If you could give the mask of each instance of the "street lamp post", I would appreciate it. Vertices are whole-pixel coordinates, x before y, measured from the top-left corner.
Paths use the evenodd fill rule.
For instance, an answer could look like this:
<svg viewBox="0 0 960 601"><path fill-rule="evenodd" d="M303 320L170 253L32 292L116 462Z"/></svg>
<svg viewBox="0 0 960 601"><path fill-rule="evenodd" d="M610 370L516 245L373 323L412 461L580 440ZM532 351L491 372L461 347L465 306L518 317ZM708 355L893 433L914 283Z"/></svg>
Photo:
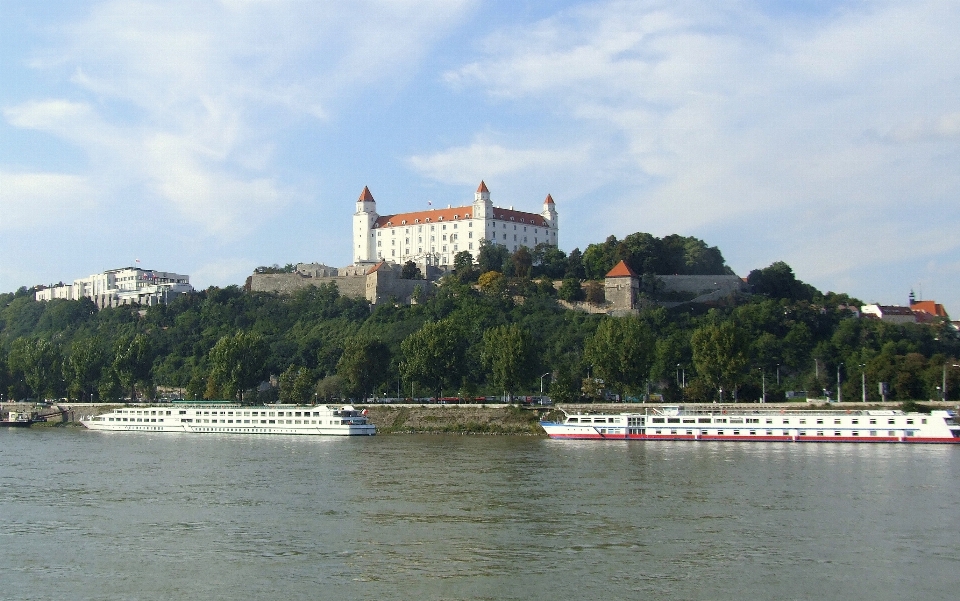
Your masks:
<svg viewBox="0 0 960 601"><path fill-rule="evenodd" d="M679 388L680 386L680 372L679 374L680 369L680 365L679 362L676 366L676 384Z"/></svg>
<svg viewBox="0 0 960 601"><path fill-rule="evenodd" d="M865 364L860 364L861 369L862 391L862 402L865 404L867 400L866 396L865 375Z"/></svg>
<svg viewBox="0 0 960 601"><path fill-rule="evenodd" d="M765 371L761 368L757 368L761 371L762 381L762 397L761 395L760 403L765 403L765 395L766 397L765 388Z"/></svg>
<svg viewBox="0 0 960 601"><path fill-rule="evenodd" d="M779 389L780 385L780 375L779 370L780 364L777 364L776 369L777 386Z"/></svg>
<svg viewBox="0 0 960 601"><path fill-rule="evenodd" d="M842 402L842 395L841 386L840 373L841 367L843 364L842 362L837 365L837 403Z"/></svg>
<svg viewBox="0 0 960 601"><path fill-rule="evenodd" d="M948 399L947 389L947 369L950 364L945 363L943 367L942 395L942 399L945 403ZM952 364L952 367L960 367L960 364Z"/></svg>
<svg viewBox="0 0 960 601"><path fill-rule="evenodd" d="M540 394L542 398L544 390L543 383L543 379L547 376L551 374L551 372L548 372L540 376Z"/></svg>

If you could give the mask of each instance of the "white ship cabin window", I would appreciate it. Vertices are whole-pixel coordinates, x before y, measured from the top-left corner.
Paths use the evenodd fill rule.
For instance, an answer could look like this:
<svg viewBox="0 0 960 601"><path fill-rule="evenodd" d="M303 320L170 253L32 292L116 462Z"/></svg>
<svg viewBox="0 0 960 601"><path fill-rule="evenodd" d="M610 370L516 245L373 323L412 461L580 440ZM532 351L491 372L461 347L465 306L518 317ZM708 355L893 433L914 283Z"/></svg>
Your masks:
<svg viewBox="0 0 960 601"><path fill-rule="evenodd" d="M817 431L816 434L818 436L822 436L824 435L823 431Z"/></svg>
<svg viewBox="0 0 960 601"><path fill-rule="evenodd" d="M789 425L790 422L788 418L784 418L782 421L782 424L785 425Z"/></svg>
<svg viewBox="0 0 960 601"><path fill-rule="evenodd" d="M817 419L816 422L817 425L822 425L824 422L824 420L822 419Z"/></svg>
<svg viewBox="0 0 960 601"><path fill-rule="evenodd" d="M907 419L906 422L908 425L912 425L914 422L914 420L912 419Z"/></svg>
<svg viewBox="0 0 960 601"><path fill-rule="evenodd" d="M773 431L771 430L767 430L766 433L766 435L773 435Z"/></svg>
<svg viewBox="0 0 960 601"><path fill-rule="evenodd" d="M740 431L738 430L734 430L733 433L733 435L739 435L740 433Z"/></svg>
<svg viewBox="0 0 960 601"><path fill-rule="evenodd" d="M921 421L922 424L926 424L927 423L927 419L926 418L922 418Z"/></svg>
<svg viewBox="0 0 960 601"><path fill-rule="evenodd" d="M806 424L806 419L802 418L799 420L799 424Z"/></svg>
<svg viewBox="0 0 960 601"><path fill-rule="evenodd" d="M680 418L667 418L667 423L680 423Z"/></svg>
<svg viewBox="0 0 960 601"><path fill-rule="evenodd" d="M869 421L870 426L871 425L875 425L877 424L877 420L875 418L871 418Z"/></svg>
<svg viewBox="0 0 960 601"><path fill-rule="evenodd" d="M727 423L727 419L725 418L716 418L714 423L723 424Z"/></svg>
<svg viewBox="0 0 960 601"><path fill-rule="evenodd" d="M747 418L746 421L746 423L751 424L759 424L760 422L761 421L757 418Z"/></svg>
<svg viewBox="0 0 960 601"><path fill-rule="evenodd" d="M877 431L875 430L871 430L870 432L869 430L869 435L872 436L877 436Z"/></svg>
<svg viewBox="0 0 960 601"><path fill-rule="evenodd" d="M652 418L652 423L665 423L665 418L659 417L656 417Z"/></svg>
<svg viewBox="0 0 960 601"><path fill-rule="evenodd" d="M888 424L891 425L895 425L895 419L892 418L888 420Z"/></svg>
<svg viewBox="0 0 960 601"><path fill-rule="evenodd" d="M834 424L837 425L839 425L841 422L842 421L838 418L834 420Z"/></svg>
<svg viewBox="0 0 960 601"><path fill-rule="evenodd" d="M888 436L892 437L896 436L896 432L894 431L888 431Z"/></svg>
<svg viewBox="0 0 960 601"><path fill-rule="evenodd" d="M684 418L681 422L685 424L690 423L696 423L695 419L693 418Z"/></svg>
<svg viewBox="0 0 960 601"><path fill-rule="evenodd" d="M842 435L841 431L835 431L834 434L834 436L840 436Z"/></svg>
<svg viewBox="0 0 960 601"><path fill-rule="evenodd" d="M566 421L568 423L578 423L579 419L576 417L568 417Z"/></svg>
<svg viewBox="0 0 960 601"><path fill-rule="evenodd" d="M710 418L698 418L697 421L699 423L704 423L708 424L712 422L712 419Z"/></svg>
<svg viewBox="0 0 960 601"><path fill-rule="evenodd" d="M756 430L750 430L749 433L749 435L756 435Z"/></svg>
<svg viewBox="0 0 960 601"><path fill-rule="evenodd" d="M718 430L717 433L717 435L721 436L724 435L724 430Z"/></svg>
<svg viewBox="0 0 960 601"><path fill-rule="evenodd" d="M798 431L798 433L799 436L804 436L806 435L806 431L805 430L802 430Z"/></svg>
<svg viewBox="0 0 960 601"><path fill-rule="evenodd" d="M851 420L851 424L855 425L859 424L859 420L855 418Z"/></svg>
<svg viewBox="0 0 960 601"><path fill-rule="evenodd" d="M766 424L773 424L773 419L769 418L768 417L765 421Z"/></svg>
<svg viewBox="0 0 960 601"><path fill-rule="evenodd" d="M852 436L859 436L859 431L852 431Z"/></svg>

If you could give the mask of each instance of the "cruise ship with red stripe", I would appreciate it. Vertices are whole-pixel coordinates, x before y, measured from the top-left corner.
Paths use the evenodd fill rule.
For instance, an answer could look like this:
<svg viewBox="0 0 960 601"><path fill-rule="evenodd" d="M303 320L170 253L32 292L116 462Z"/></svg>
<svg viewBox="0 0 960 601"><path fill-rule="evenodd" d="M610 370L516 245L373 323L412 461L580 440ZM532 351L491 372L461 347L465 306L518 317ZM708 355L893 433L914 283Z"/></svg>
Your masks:
<svg viewBox="0 0 960 601"><path fill-rule="evenodd" d="M175 403L166 405L121 407L107 413L80 420L85 427L92 430L119 431L238 434L278 434L339 436L376 435L376 427L368 421L367 410L358 410L351 406L301 406L289 404L279 404L260 406L245 406L229 403L212 403L194 404Z"/></svg>
<svg viewBox="0 0 960 601"><path fill-rule="evenodd" d="M633 413L565 413L563 422L541 421L540 425L551 439L628 440L774 442L928 443L960 443L960 425L954 412L946 410L933 410L929 414L888 410L867 410L831 411L729 407L714 405L703 407L666 406Z"/></svg>

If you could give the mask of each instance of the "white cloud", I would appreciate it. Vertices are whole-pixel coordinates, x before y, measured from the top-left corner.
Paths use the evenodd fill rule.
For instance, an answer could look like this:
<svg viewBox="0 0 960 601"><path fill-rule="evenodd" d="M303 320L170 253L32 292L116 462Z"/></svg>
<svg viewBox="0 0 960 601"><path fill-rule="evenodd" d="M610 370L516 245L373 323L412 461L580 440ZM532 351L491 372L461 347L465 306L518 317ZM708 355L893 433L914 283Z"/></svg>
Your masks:
<svg viewBox="0 0 960 601"><path fill-rule="evenodd" d="M583 161L588 157L590 151L585 147L554 149L510 149L496 143L478 140L468 146L456 147L432 154L410 157L409 162L413 168L430 178L444 182L462 184L473 184L484 178L488 179L518 172L533 170L558 170Z"/></svg>
<svg viewBox="0 0 960 601"><path fill-rule="evenodd" d="M935 0L912 3L841 3L822 13L766 14L761 4L694 2L604 2L578 6L533 24L522 24L491 34L481 45L478 58L444 75L452 89L469 95L479 88L496 104L510 103L514 111L546 109L573 137L572 144L593 150L569 168L589 178L601 172L617 195L604 199L593 230L576 230L576 244L634 231L715 235L734 230L738 248L724 250L754 268L790 254L801 277L843 278L868 264L954 251L960 247L958 228L960 101L960 4ZM529 139L554 134L528 128L497 140L502 157L529 148ZM457 146L436 157L469 155ZM537 177L531 165L525 175Z"/></svg>
<svg viewBox="0 0 960 601"><path fill-rule="evenodd" d="M73 175L41 172L23 173L0 171L0 230L15 230L19 228L33 227L55 219L64 224L77 213L95 206L92 188L85 177Z"/></svg>
<svg viewBox="0 0 960 601"><path fill-rule="evenodd" d="M36 56L31 66L48 73L61 73L72 85L70 98L33 99L4 110L10 125L51 133L82 149L89 161L84 184L115 204L160 203L157 208L190 221L217 238L236 238L303 195L290 183L280 186L274 154L284 128L305 119L326 118L331 109L356 98L364 87L399 76L471 5L466 1L373 1L344 4L284 1L113 0L95 3L86 17L57 31L59 41Z"/></svg>

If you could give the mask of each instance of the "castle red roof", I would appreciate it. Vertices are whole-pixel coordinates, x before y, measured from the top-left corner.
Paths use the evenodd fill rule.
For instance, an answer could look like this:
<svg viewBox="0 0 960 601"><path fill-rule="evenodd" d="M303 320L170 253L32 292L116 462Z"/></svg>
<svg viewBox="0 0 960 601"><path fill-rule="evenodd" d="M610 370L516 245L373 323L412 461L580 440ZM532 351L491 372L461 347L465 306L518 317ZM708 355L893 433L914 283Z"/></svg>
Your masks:
<svg viewBox="0 0 960 601"><path fill-rule="evenodd" d="M358 197L358 202L363 201L375 202L373 197L367 186L365 186L359 198Z"/></svg>
<svg viewBox="0 0 960 601"><path fill-rule="evenodd" d="M605 277L638 277L636 273L622 260L614 266L615 267L608 272Z"/></svg>
<svg viewBox="0 0 960 601"><path fill-rule="evenodd" d="M462 206L452 208L436 209L391 215L379 216L374 225L374 228L406 226L417 224L454 222L458 220L472 218L473 206ZM549 227L543 216L537 214L493 207L491 216L495 219L540 227Z"/></svg>
<svg viewBox="0 0 960 601"><path fill-rule="evenodd" d="M550 194L548 194L545 199L544 204L555 204Z"/></svg>
<svg viewBox="0 0 960 601"><path fill-rule="evenodd" d="M489 193L489 191L485 184L483 180L482 180L479 186L478 185L477 193Z"/></svg>

